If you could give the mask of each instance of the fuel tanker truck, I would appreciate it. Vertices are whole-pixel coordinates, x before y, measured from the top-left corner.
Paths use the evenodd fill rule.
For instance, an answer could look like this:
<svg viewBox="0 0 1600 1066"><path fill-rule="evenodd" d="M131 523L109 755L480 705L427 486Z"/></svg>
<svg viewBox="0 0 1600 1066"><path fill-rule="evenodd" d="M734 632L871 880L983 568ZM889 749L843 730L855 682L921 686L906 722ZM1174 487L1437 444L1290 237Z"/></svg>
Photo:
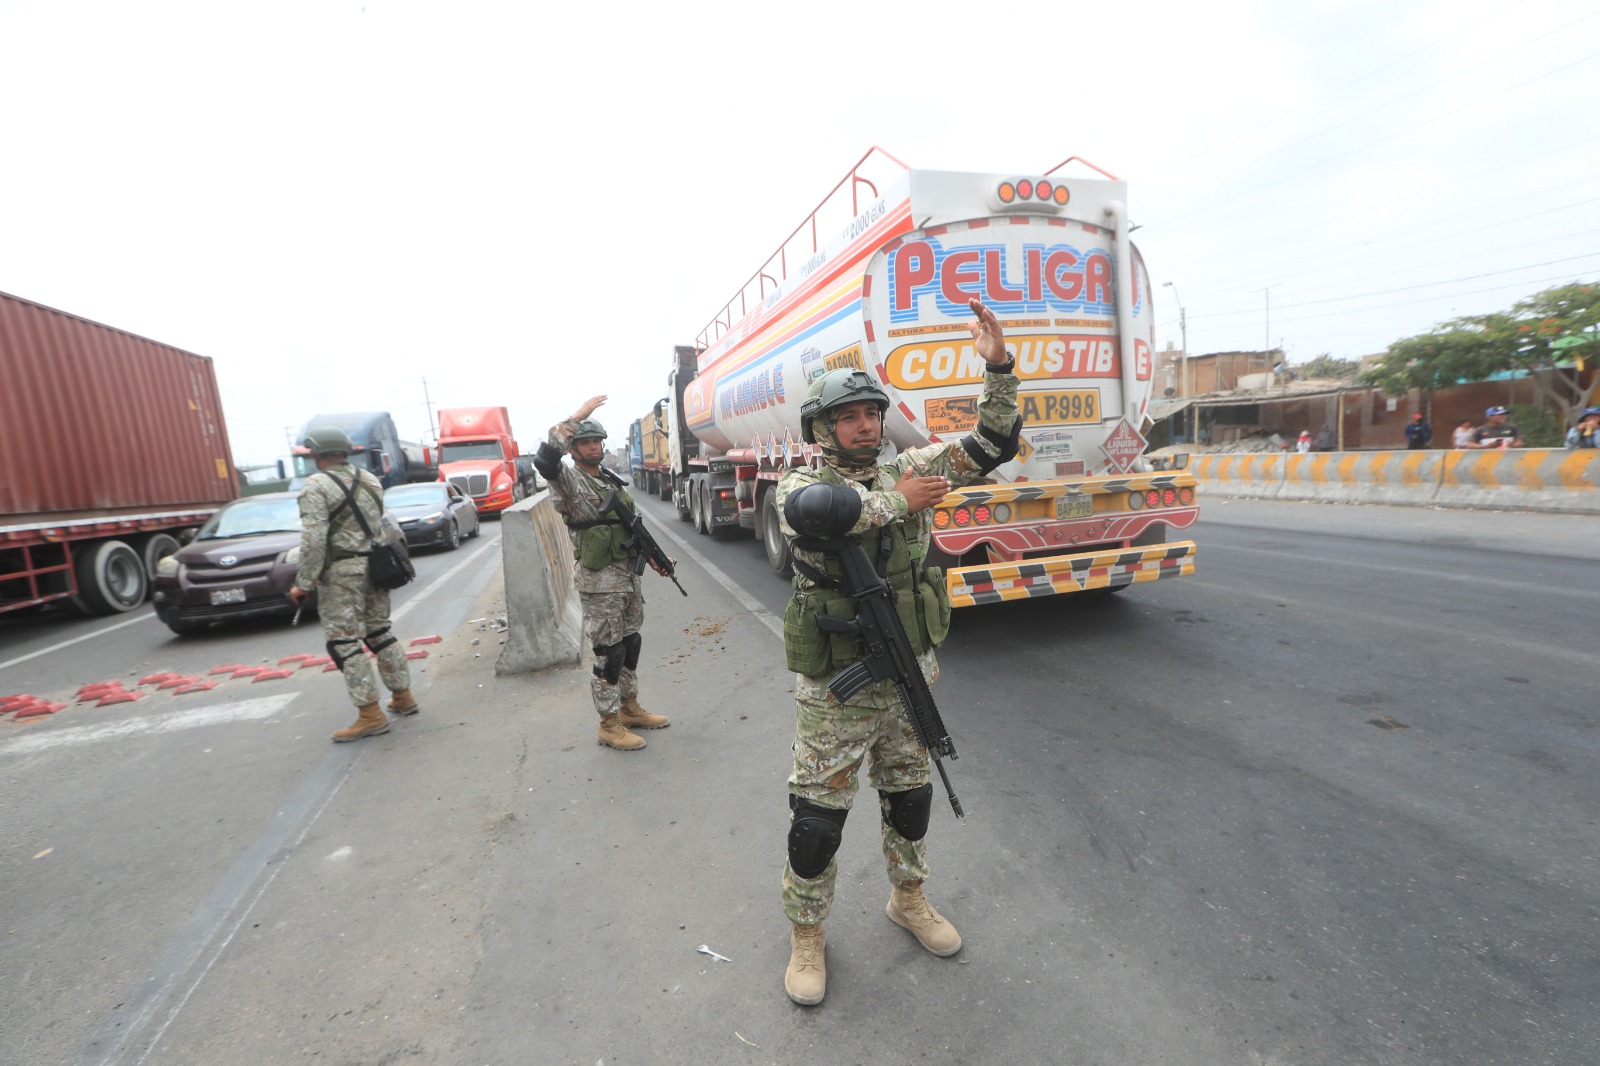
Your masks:
<svg viewBox="0 0 1600 1066"><path fill-rule="evenodd" d="M953 491L935 509L932 537L955 607L1097 590L1193 574L1195 544L1173 537L1198 519L1195 478L1183 467L1154 471L1142 457L1152 388L1153 294L1143 258L1131 242L1125 182L1075 157L1043 173L968 173L910 169L876 147L869 151L703 329L693 345L674 348L666 410L672 496L680 518L709 536L751 532L761 540L774 571L789 573L790 559L776 511L774 487L787 468L821 463L821 452L802 440L799 410L810 382L836 367L872 373L892 401L884 419L885 453L958 439L975 427L984 366L968 330L970 297L980 298L1001 319L1015 364L1023 426L1018 454L983 482Z"/></svg>

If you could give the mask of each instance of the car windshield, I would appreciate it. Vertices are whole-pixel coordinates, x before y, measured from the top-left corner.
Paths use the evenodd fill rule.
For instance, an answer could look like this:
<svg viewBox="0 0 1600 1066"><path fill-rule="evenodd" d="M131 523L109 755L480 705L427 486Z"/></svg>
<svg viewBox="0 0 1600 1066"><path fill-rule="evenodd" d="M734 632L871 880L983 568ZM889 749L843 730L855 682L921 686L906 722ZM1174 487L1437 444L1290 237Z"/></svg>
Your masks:
<svg viewBox="0 0 1600 1066"><path fill-rule="evenodd" d="M229 505L216 514L202 527L196 539L205 540L257 535L275 532L294 532L301 528L297 498L242 500Z"/></svg>
<svg viewBox="0 0 1600 1066"><path fill-rule="evenodd" d="M446 505L446 492L441 484L411 484L392 488L386 491L384 499L386 506L397 507L422 506L435 506L442 507Z"/></svg>
<svg viewBox="0 0 1600 1066"><path fill-rule="evenodd" d="M500 460L504 457L499 441L442 443L439 450L439 463L447 463L465 460L482 459Z"/></svg>

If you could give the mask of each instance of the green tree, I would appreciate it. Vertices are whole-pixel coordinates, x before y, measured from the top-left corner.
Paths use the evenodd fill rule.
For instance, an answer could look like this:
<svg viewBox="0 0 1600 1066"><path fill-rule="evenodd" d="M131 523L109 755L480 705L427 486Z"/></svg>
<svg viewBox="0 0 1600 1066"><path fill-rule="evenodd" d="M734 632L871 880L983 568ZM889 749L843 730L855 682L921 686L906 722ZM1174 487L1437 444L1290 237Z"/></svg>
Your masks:
<svg viewBox="0 0 1600 1066"><path fill-rule="evenodd" d="M1296 368L1301 378L1329 378L1341 380L1353 380L1359 369L1359 360L1335 358L1325 351L1306 363Z"/></svg>
<svg viewBox="0 0 1600 1066"><path fill-rule="evenodd" d="M1467 382L1480 381L1502 371L1523 371L1529 376L1541 406L1557 413L1564 424L1571 424L1579 410L1590 403L1600 376L1592 374L1589 386L1582 385L1582 367L1600 361L1600 283L1573 283L1542 291L1515 304L1509 311L1458 318L1441 324L1435 331L1396 341L1359 381L1398 396L1413 388L1428 393ZM1551 345L1562 340L1560 349Z"/></svg>

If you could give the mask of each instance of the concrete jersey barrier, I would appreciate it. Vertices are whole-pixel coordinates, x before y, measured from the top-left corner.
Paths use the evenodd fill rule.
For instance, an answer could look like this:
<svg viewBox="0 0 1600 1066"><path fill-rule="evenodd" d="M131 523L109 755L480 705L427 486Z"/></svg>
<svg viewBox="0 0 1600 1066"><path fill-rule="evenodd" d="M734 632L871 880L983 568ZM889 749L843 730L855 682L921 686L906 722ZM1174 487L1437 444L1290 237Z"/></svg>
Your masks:
<svg viewBox="0 0 1600 1066"><path fill-rule="evenodd" d="M507 639L495 664L496 675L519 674L556 666L575 666L581 659L582 609L572 578L574 559L569 533L561 516L555 509L548 488L502 512L502 550L508 626Z"/></svg>
<svg viewBox="0 0 1600 1066"><path fill-rule="evenodd" d="M1600 449L1507 449L1503 450L1401 451L1274 454L1267 453L1207 454L1193 456L1189 466L1204 493L1242 497L1441 506L1468 508L1500 508L1583 513L1600 513Z"/></svg>

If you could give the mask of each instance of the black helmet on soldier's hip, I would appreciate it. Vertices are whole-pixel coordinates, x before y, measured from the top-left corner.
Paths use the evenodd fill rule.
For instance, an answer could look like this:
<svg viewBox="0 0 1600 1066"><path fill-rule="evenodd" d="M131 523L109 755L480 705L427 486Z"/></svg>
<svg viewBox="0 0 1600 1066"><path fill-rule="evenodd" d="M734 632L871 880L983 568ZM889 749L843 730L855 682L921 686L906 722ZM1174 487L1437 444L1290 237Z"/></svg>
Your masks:
<svg viewBox="0 0 1600 1066"><path fill-rule="evenodd" d="M303 444L313 455L320 456L335 454L349 455L353 450L353 443L346 432L336 427L326 426L317 426L307 431Z"/></svg>
<svg viewBox="0 0 1600 1066"><path fill-rule="evenodd" d="M818 415L850 403L866 401L876 404L881 417L889 408L889 398L880 386L862 369L839 368L828 372L811 384L802 403L800 410L802 437L806 443L816 443L813 422Z"/></svg>
<svg viewBox="0 0 1600 1066"><path fill-rule="evenodd" d="M585 439L605 439L608 434L600 422L591 418L578 422L578 427L571 437L572 442Z"/></svg>

